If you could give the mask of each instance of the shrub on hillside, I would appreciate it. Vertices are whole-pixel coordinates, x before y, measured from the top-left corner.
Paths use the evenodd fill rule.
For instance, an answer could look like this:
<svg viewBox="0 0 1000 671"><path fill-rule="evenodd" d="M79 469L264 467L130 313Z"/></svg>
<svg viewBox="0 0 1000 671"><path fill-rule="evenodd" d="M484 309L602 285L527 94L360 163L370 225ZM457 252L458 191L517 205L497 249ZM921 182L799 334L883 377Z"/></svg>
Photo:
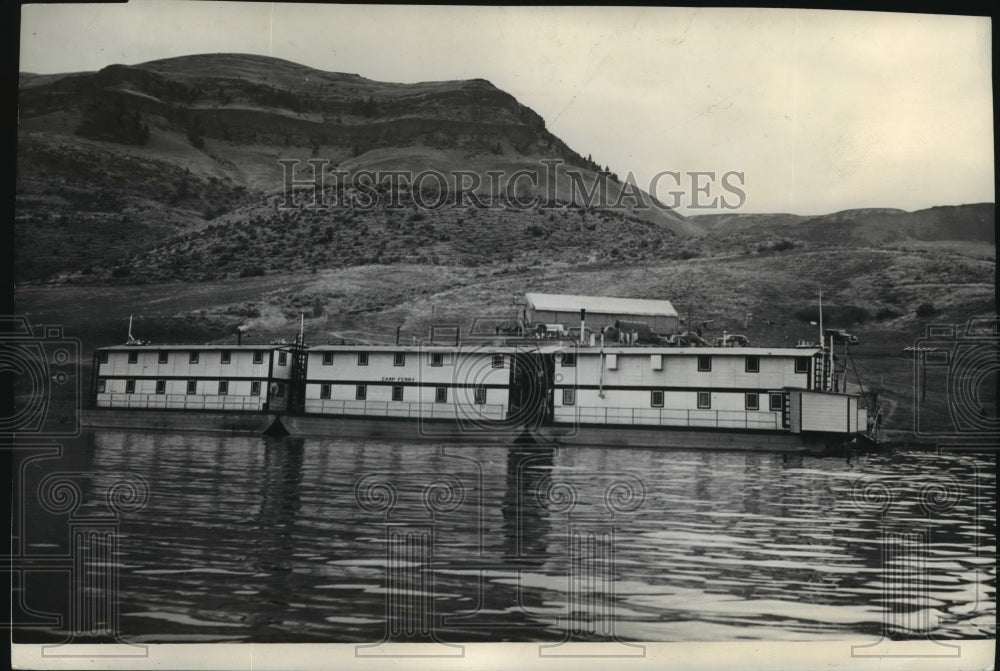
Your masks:
<svg viewBox="0 0 1000 671"><path fill-rule="evenodd" d="M916 313L917 317L926 318L939 314L937 309L931 302L923 302L916 309Z"/></svg>
<svg viewBox="0 0 1000 671"><path fill-rule="evenodd" d="M254 265L243 269L240 273L240 277L249 277L264 276L266 273L265 269L259 265Z"/></svg>

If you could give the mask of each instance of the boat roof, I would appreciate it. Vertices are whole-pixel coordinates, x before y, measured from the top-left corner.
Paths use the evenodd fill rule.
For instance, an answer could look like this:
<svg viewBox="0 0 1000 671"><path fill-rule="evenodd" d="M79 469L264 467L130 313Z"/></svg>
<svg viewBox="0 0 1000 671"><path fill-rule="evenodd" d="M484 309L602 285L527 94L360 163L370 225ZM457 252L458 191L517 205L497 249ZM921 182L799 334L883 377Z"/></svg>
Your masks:
<svg viewBox="0 0 1000 671"><path fill-rule="evenodd" d="M670 301L661 299L644 299L560 294L526 293L525 298L529 306L541 311L578 312L582 308L591 313L678 317L677 313Z"/></svg>
<svg viewBox="0 0 1000 671"><path fill-rule="evenodd" d="M260 343L256 344L186 344L153 344L131 345L123 344L98 348L99 351L226 351L251 351L273 349L292 346L293 343Z"/></svg>

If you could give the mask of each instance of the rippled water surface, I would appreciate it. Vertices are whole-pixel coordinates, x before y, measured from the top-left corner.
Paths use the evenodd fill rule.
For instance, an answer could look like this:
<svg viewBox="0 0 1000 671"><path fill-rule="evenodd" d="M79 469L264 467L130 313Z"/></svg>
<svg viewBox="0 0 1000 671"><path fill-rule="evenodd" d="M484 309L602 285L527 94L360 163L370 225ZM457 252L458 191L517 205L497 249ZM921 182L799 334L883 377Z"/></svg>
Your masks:
<svg viewBox="0 0 1000 671"><path fill-rule="evenodd" d="M34 611L64 613L117 576L117 597L108 613L85 616L128 641L374 642L386 639L477 641L642 640L655 641L767 639L784 640L911 638L995 637L995 459L984 454L915 452L824 458L722 452L486 446L460 446L126 431L94 431L63 452L24 461L21 491L25 515L20 537L27 554L56 557L67 552L76 530L103 525L117 541L109 559L95 556L77 563L73 579L35 571L15 592ZM72 617L59 625L22 627L17 636L31 640L65 636Z"/></svg>

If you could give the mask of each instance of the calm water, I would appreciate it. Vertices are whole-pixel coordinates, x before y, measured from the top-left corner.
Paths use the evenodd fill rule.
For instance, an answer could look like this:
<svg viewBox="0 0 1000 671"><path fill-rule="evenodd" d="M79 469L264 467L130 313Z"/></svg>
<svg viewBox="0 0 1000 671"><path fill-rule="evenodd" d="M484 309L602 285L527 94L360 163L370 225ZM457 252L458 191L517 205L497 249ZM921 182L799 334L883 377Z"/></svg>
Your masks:
<svg viewBox="0 0 1000 671"><path fill-rule="evenodd" d="M24 522L15 544L39 566L46 561L57 570L29 572L15 591L25 606L17 639L41 641L117 631L123 641L351 642L437 638L444 641L625 640L877 640L885 627L890 638L971 638L995 636L995 458L987 455L917 452L825 458L720 452L461 446L124 431L94 431L56 455L42 450L21 457ZM44 624L46 613L64 616L59 624ZM115 542L88 541L88 533Z"/></svg>

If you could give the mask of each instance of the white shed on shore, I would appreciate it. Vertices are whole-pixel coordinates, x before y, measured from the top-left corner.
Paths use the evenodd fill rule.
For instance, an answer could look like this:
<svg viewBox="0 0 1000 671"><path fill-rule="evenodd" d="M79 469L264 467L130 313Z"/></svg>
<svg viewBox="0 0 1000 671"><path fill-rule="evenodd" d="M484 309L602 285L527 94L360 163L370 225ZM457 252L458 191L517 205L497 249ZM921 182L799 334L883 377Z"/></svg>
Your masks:
<svg viewBox="0 0 1000 671"><path fill-rule="evenodd" d="M586 310L586 324L588 328L595 330L614 325L617 320L645 322L658 333L668 335L677 331L679 325L677 312L668 300L641 299L557 294L525 293L526 320L530 322L560 323L566 326L579 325L580 309Z"/></svg>

